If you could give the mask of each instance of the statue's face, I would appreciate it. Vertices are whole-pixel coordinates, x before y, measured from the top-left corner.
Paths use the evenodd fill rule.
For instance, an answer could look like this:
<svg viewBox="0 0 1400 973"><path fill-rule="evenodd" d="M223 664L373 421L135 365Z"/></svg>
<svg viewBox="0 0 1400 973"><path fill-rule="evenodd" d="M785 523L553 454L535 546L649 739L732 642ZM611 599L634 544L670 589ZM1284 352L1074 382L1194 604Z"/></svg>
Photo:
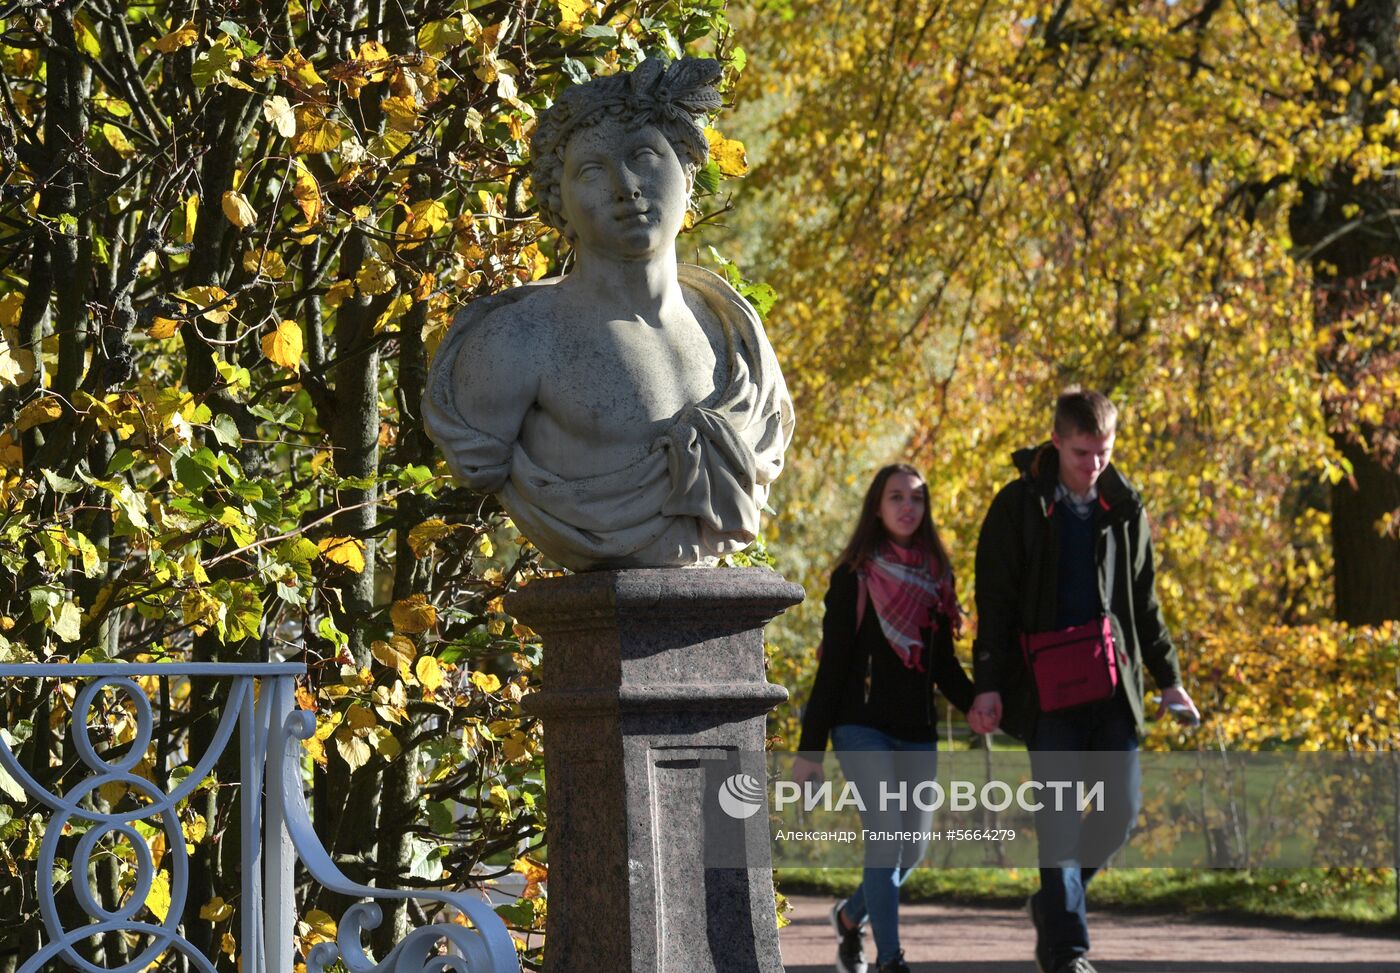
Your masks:
<svg viewBox="0 0 1400 973"><path fill-rule="evenodd" d="M683 221L690 194L689 180L667 138L650 125L631 130L615 120L610 119L574 135L566 145L560 190L561 212L574 246L606 256L625 259L646 259L672 247Z"/></svg>

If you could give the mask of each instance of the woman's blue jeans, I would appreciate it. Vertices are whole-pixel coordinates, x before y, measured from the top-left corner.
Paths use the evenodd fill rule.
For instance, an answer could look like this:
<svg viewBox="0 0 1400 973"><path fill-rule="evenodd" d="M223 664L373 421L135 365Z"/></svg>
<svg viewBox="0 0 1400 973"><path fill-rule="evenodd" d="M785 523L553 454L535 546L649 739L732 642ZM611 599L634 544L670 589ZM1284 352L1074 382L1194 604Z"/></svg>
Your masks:
<svg viewBox="0 0 1400 973"><path fill-rule="evenodd" d="M931 810L921 810L912 798L916 784L936 778L936 742L902 740L866 726L848 724L836 726L830 735L845 779L856 786L866 810L860 813L863 828L869 832L903 832L918 835L929 832L933 815ZM898 920L899 889L923 855L928 841L915 838L905 840L864 842L865 864L861 886L845 903L845 917L854 924L869 920L877 949L877 964L891 961L900 951ZM882 802L882 793L890 797Z"/></svg>

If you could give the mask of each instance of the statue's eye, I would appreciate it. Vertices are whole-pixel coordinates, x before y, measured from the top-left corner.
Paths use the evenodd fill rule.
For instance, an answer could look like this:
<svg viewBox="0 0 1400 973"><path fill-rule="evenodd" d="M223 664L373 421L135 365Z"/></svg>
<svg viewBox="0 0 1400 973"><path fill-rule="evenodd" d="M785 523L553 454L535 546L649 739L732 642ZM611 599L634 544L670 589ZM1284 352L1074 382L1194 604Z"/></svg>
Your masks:
<svg viewBox="0 0 1400 973"><path fill-rule="evenodd" d="M595 164L585 164L578 169L575 174L575 178L580 179L590 179L595 178L602 170L602 166Z"/></svg>
<svg viewBox="0 0 1400 973"><path fill-rule="evenodd" d="M642 146L634 151L633 158L639 161L649 161L659 157L659 153L649 146Z"/></svg>

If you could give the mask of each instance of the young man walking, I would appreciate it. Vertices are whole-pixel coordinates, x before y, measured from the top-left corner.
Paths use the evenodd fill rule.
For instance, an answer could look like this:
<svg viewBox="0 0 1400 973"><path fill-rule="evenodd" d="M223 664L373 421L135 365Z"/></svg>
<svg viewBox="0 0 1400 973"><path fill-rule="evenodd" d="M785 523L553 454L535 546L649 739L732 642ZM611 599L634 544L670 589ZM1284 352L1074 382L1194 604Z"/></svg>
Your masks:
<svg viewBox="0 0 1400 973"><path fill-rule="evenodd" d="M1037 780L1104 780L1103 806L1085 819L1072 802L1060 811L1048 805L1036 813L1041 885L1027 906L1036 931L1036 960L1041 973L1091 973L1084 887L1127 839L1140 807L1137 745L1144 728L1144 669L1163 695L1158 717L1170 707L1181 719L1198 720L1200 715L1181 684L1176 654L1156 598L1154 557L1143 500L1110 463L1116 432L1117 409L1103 394L1071 387L1056 402L1051 442L1014 454L1021 476L998 492L983 522L976 555L977 640L974 647L975 699L968 717L974 731L986 733L1000 726L1026 740ZM1057 659L1073 659L1069 666L1039 655L1033 671L1022 641L1042 633L1056 633L1055 639L1029 639L1029 644L1077 642Z"/></svg>

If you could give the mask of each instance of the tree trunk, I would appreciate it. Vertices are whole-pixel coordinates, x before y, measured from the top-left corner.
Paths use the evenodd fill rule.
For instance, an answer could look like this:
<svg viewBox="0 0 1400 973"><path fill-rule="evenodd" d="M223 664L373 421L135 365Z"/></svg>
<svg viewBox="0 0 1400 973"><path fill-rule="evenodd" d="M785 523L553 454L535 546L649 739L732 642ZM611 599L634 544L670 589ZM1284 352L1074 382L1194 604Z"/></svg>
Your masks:
<svg viewBox="0 0 1400 973"><path fill-rule="evenodd" d="M1306 185L1289 215L1292 239L1311 266L1315 288L1314 321L1319 333L1332 337L1319 354L1319 369L1342 390L1326 392L1322 408L1341 453L1352 464L1352 475L1339 481L1332 490L1332 534L1335 564L1335 618L1351 624L1372 624L1400 618L1400 537L1383 535L1378 525L1382 518L1400 508L1400 450L1385 445L1395 440L1394 418L1369 424L1360 419L1356 405L1377 370L1386 370L1385 358L1396 352L1400 321L1391 299L1400 295L1400 232L1389 215L1400 207L1400 185L1393 179L1359 178L1349 166L1337 165L1316 183ZM1316 49L1335 77L1345 78L1364 71L1379 92L1400 78L1400 39L1397 35L1398 0L1332 0L1299 4L1299 37L1306 49ZM1325 109L1338 111L1350 128L1374 125L1389 103L1372 98L1366 85L1355 85L1342 97L1320 79L1315 96ZM1341 327L1354 320L1370 321L1349 331ZM1331 17L1336 23L1319 29Z"/></svg>
<svg viewBox="0 0 1400 973"><path fill-rule="evenodd" d="M1376 526L1380 519L1400 508L1400 475L1384 466L1354 444L1343 442L1341 448L1344 456L1353 464L1353 477L1337 484L1332 491L1332 532L1335 565L1334 570L1337 618L1352 624L1373 625L1400 618L1400 541L1381 535Z"/></svg>

